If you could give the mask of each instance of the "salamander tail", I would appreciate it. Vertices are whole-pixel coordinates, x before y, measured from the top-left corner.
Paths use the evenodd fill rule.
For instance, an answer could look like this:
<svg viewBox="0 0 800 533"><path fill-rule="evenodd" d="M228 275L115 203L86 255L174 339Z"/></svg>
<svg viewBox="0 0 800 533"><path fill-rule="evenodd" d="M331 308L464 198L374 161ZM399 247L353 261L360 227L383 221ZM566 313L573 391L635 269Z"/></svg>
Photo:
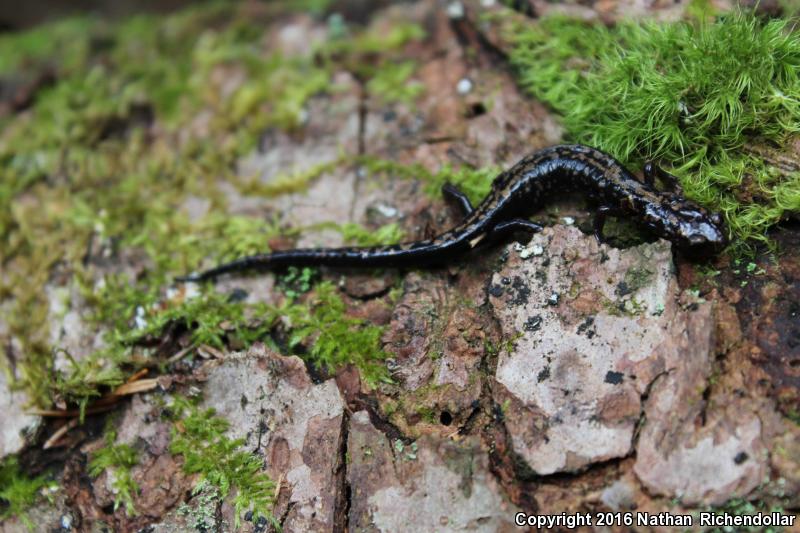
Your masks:
<svg viewBox="0 0 800 533"><path fill-rule="evenodd" d="M238 259L198 273L194 273L174 278L176 282L183 283L190 282L199 283L211 280L223 274L245 270L254 269L267 269L273 266L273 254L261 254Z"/></svg>

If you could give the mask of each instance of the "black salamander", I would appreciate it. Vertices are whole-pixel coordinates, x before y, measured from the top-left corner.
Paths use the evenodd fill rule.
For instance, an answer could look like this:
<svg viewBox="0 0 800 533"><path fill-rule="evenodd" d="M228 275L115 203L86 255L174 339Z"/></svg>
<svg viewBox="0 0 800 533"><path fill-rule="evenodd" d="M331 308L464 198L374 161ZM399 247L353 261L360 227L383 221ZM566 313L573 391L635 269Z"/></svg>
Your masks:
<svg viewBox="0 0 800 533"><path fill-rule="evenodd" d="M443 264L476 247L503 239L515 232L537 233L543 226L522 217L537 210L550 195L583 190L598 207L595 219L595 236L602 241L602 231L606 216L628 216L685 251L695 255L707 255L719 251L727 242L719 214L706 212L703 208L683 198L676 178L650 163L644 167L644 182L639 181L614 158L596 149L580 145L559 145L532 153L495 178L490 193L477 207L473 207L467 197L453 185L448 184L443 187L444 196L458 205L465 218L458 226L431 239L386 246L298 249L261 254L242 258L205 271L183 277L179 281L204 281L226 273L251 269L274 269L291 266L370 267L419 267ZM671 191L658 191L655 186L656 177L669 184Z"/></svg>

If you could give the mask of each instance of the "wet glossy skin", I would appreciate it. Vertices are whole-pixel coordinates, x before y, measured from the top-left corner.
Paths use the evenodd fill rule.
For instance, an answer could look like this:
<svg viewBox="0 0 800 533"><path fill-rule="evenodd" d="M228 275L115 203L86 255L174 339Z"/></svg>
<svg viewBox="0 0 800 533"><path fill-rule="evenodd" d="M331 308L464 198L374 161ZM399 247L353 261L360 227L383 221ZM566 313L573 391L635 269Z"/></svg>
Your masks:
<svg viewBox="0 0 800 533"><path fill-rule="evenodd" d="M465 196L452 186L445 186L442 193L460 206L466 218L458 226L432 239L379 247L361 247L298 249L246 257L185 278L180 281L203 281L226 273L251 269L275 269L290 266L373 267L418 267L447 263L470 249L500 240L515 232L538 232L543 227L522 217L536 211L551 196L573 191L583 191L599 206L595 220L595 234L602 240L602 228L606 215L626 216L642 224L657 235L673 242L676 246L693 255L708 255L718 251L728 243L719 215L707 213L704 209L680 196L678 192L658 191L653 184L656 176L678 188L674 178L651 164L645 167L645 182L640 182L614 158L598 150L583 145L561 145L534 152L494 179L490 194L474 209Z"/></svg>

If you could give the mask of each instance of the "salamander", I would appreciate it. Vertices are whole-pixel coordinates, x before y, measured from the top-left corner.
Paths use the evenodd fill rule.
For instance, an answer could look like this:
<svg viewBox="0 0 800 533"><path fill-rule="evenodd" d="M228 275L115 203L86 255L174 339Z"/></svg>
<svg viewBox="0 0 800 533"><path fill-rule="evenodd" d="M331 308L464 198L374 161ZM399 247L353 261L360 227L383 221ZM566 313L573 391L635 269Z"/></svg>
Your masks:
<svg viewBox="0 0 800 533"><path fill-rule="evenodd" d="M179 281L205 281L226 273L252 269L276 269L289 266L374 267L424 267L444 264L477 247L501 240L516 232L536 233L543 229L542 225L523 217L535 211L552 195L578 191L585 192L591 201L598 206L594 221L595 236L602 242L603 225L608 215L629 217L693 256L717 253L726 245L727 241L721 217L684 198L676 178L651 163L645 164L643 181L637 180L632 173L611 156L597 149L581 145L560 145L533 152L496 177L487 196L477 207L473 207L466 195L451 184L444 185L442 190L444 197L458 206L463 214L463 221L455 227L432 238L388 246L294 249L244 257L201 272L182 277ZM658 190L655 185L657 178L668 185L668 190Z"/></svg>

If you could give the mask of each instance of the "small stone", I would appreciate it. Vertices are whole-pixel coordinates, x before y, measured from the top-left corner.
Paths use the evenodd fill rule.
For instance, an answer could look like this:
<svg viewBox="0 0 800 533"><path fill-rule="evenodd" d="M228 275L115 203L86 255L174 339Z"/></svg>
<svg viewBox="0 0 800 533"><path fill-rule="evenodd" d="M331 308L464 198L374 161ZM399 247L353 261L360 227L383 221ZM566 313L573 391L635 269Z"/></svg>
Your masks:
<svg viewBox="0 0 800 533"><path fill-rule="evenodd" d="M299 112L297 116L297 120L299 124L306 124L309 120L310 114L307 108L302 108Z"/></svg>
<svg viewBox="0 0 800 533"><path fill-rule="evenodd" d="M569 226L574 225L575 221L574 217L566 216L561 218L564 223L565 224Z"/></svg>
<svg viewBox="0 0 800 533"><path fill-rule="evenodd" d="M465 95L471 92L472 88L473 88L473 84L471 80L467 78L462 78L457 85L457 92L461 95Z"/></svg>
<svg viewBox="0 0 800 533"><path fill-rule="evenodd" d="M141 306L137 306L135 313L134 321L136 329L144 329L147 325L147 321L145 318L145 309Z"/></svg>
<svg viewBox="0 0 800 533"><path fill-rule="evenodd" d="M387 218L395 218L398 214L398 209L392 206L384 204L378 204L375 209L383 216Z"/></svg>
<svg viewBox="0 0 800 533"><path fill-rule="evenodd" d="M559 300L559 294L555 292L554 292L548 297L547 302L549 305L554 306L558 304Z"/></svg>
<svg viewBox="0 0 800 533"><path fill-rule="evenodd" d="M449 18L454 19L459 19L464 17L464 9L463 4L459 1L455 1L450 3L449 3L446 9L446 12Z"/></svg>
<svg viewBox="0 0 800 533"><path fill-rule="evenodd" d="M541 315L535 315L528 318L524 324L523 329L530 332L536 331L540 328L542 323L542 319Z"/></svg>
<svg viewBox="0 0 800 533"><path fill-rule="evenodd" d="M520 251L520 257L523 259L527 259L532 256L540 256L544 253L544 249L540 244L535 244L528 247L524 248Z"/></svg>

